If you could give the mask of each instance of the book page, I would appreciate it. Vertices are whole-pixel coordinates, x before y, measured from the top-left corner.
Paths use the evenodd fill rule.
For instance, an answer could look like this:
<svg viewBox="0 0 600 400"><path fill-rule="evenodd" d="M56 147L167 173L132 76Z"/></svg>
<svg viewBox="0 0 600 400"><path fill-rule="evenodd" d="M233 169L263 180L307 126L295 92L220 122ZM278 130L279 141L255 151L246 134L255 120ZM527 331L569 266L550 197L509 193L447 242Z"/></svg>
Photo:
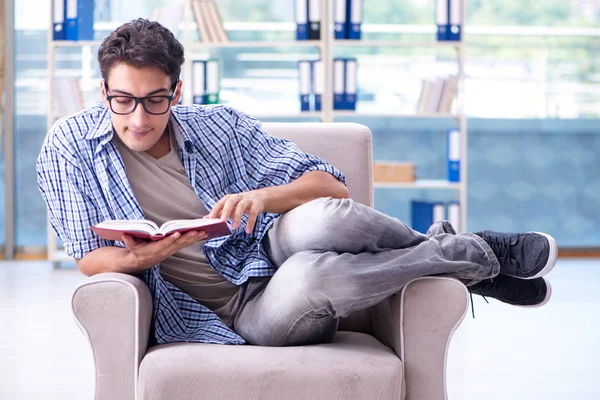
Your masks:
<svg viewBox="0 0 600 400"><path fill-rule="evenodd" d="M202 219L180 220L173 220L165 222L160 228L158 232L165 235L171 232L183 229L194 228L200 228L203 226L211 225L222 222L220 219L206 219Z"/></svg>
<svg viewBox="0 0 600 400"><path fill-rule="evenodd" d="M133 231L144 232L152 235L158 232L159 230L158 226L154 222L147 220L108 220L110 221L105 221L96 225L96 227L104 229L110 229L124 231Z"/></svg>

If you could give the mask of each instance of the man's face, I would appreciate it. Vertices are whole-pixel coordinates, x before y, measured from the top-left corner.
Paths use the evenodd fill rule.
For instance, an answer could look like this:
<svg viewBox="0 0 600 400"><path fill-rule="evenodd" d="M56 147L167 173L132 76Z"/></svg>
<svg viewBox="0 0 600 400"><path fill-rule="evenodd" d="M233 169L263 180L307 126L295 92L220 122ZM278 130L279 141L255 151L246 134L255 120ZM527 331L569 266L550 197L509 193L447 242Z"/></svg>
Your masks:
<svg viewBox="0 0 600 400"><path fill-rule="evenodd" d="M144 97L153 95L160 96L175 95L169 106L178 104L181 93L181 82L177 84L176 93L173 93L171 79L165 72L155 67L136 68L124 63L120 63L113 66L109 72L106 83L109 90L106 89L103 81L101 85L101 93L104 104L110 109L106 96L125 96ZM134 112L126 115L119 115L111 111L111 119L115 132L124 144L132 150L140 152L147 152L152 155L158 151L157 156L161 157L165 147L168 153L169 143L167 136L161 141L170 117L170 110L162 115L148 114L140 102ZM117 100L123 100L121 104L134 101L125 98L111 100L116 111ZM169 102L165 98L165 107ZM145 100L148 107L150 100Z"/></svg>

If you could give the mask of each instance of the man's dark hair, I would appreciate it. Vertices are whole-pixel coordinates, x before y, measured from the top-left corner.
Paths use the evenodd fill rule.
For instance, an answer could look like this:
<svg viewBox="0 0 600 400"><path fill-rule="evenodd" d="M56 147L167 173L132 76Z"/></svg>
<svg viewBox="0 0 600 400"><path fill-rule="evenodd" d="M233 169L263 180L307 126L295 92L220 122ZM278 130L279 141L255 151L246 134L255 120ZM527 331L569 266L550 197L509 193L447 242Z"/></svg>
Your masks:
<svg viewBox="0 0 600 400"><path fill-rule="evenodd" d="M150 67L157 67L170 76L173 86L175 86L180 77L181 67L184 62L184 50L182 45L169 30L157 22L140 18L124 24L112 32L109 36L104 39L98 50L98 61L103 79L106 83L110 69L116 64L123 63L137 68Z"/></svg>

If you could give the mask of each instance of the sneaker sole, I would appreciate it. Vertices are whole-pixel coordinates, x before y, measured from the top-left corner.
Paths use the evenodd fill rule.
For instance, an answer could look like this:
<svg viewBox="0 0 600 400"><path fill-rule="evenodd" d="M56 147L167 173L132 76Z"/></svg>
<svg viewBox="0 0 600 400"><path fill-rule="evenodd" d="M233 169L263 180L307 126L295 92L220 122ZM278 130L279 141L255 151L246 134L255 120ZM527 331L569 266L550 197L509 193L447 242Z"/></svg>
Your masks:
<svg viewBox="0 0 600 400"><path fill-rule="evenodd" d="M549 244L549 254L547 264L536 274L532 276L528 277L522 277L522 279L533 279L541 277L549 273L554 267L556 263L558 255L558 247L555 239L551 236L547 234L540 232L532 232L544 236L548 240Z"/></svg>
<svg viewBox="0 0 600 400"><path fill-rule="evenodd" d="M547 292L545 297L543 301L537 304L533 305L517 305L517 307L526 308L537 308L542 306L546 304L550 299L552 295L552 287L549 281L544 277L541 279L543 279L545 283L547 288Z"/></svg>

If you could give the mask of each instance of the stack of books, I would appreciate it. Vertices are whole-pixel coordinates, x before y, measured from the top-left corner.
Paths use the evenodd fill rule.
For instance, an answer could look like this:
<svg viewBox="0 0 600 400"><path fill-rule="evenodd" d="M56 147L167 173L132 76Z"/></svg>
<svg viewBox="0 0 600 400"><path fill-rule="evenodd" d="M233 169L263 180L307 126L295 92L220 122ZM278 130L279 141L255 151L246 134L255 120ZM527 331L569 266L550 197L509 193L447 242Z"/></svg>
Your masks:
<svg viewBox="0 0 600 400"><path fill-rule="evenodd" d="M439 77L432 79L426 79L422 81L421 90L417 107L417 113L427 113L431 114L436 113L448 113L452 112L453 103L458 91L458 75L453 75L446 78Z"/></svg>

